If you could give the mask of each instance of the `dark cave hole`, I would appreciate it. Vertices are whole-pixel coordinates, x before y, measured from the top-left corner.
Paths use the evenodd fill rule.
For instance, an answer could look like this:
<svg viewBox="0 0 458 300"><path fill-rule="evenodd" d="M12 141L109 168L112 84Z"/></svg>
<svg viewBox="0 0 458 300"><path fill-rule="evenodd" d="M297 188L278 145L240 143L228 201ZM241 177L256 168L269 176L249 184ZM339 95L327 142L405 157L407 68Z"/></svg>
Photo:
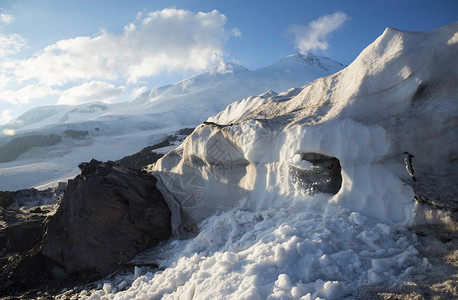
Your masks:
<svg viewBox="0 0 458 300"><path fill-rule="evenodd" d="M434 89L434 82L422 82L418 87L415 93L411 98L412 102L419 102L427 100L431 97L433 89Z"/></svg>
<svg viewBox="0 0 458 300"><path fill-rule="evenodd" d="M334 195L338 193L342 185L341 166L338 158L316 153L300 153L301 159L312 163L312 168L305 169L295 166L290 166L290 173L294 181L313 194L320 193L330 193Z"/></svg>

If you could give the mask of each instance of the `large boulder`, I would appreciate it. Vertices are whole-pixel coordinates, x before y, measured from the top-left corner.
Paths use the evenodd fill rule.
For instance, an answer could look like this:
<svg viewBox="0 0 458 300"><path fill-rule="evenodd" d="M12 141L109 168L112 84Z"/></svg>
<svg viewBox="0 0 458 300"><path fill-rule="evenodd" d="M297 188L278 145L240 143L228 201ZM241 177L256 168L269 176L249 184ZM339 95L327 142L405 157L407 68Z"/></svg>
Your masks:
<svg viewBox="0 0 458 300"><path fill-rule="evenodd" d="M43 240L42 254L60 264L66 275L74 275L86 278L93 278L109 274L140 252L155 245L160 241L169 238L171 234L171 213L161 194L156 187L156 179L147 173L130 169L111 162L106 163L93 160L91 162L80 164L81 174L69 182L60 206L55 215L50 219L47 232Z"/></svg>

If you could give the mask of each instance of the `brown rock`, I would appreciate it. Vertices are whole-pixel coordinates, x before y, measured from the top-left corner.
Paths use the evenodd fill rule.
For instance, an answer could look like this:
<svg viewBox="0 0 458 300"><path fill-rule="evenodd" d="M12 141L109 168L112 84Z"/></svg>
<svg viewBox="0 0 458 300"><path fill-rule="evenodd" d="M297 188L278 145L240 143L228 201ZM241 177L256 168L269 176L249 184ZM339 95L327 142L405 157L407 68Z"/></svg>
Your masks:
<svg viewBox="0 0 458 300"><path fill-rule="evenodd" d="M147 173L126 168L111 162L105 163L93 160L89 163L84 163L79 166L82 171L75 179L69 181L61 204L56 214L50 219L47 232L43 240L42 253L62 266L67 274L78 275L88 278L93 278L109 274L140 252L155 245L160 241L169 238L171 234L171 213L164 199L156 187L156 179Z"/></svg>

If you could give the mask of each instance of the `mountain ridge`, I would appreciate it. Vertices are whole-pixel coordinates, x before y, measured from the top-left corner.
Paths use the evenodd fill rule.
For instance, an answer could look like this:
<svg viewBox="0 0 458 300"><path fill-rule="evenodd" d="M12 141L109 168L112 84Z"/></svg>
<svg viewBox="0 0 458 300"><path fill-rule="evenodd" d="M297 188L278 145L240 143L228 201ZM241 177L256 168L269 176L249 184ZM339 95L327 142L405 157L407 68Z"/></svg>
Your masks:
<svg viewBox="0 0 458 300"><path fill-rule="evenodd" d="M113 108L129 105L131 107L136 104L151 102L159 99L186 95L191 93L202 92L207 88L212 88L215 84L217 88L222 89L221 82L226 81L232 81L223 93L227 94L229 89L239 85L243 86L242 82L251 81L257 78L261 78L260 88L254 89L252 84L248 88L254 92L245 91L242 96L237 95L233 97L234 101L249 95L256 95L264 91L271 90L278 92L291 88L301 86L318 77L329 75L341 69L343 65L328 58L314 55L310 52L306 54L297 52L287 56L268 66L254 70L250 70L242 65L231 62L225 62L223 70L211 70L196 74L175 83L153 88L143 93L131 101L116 103L93 102L76 105L64 105L42 106L33 108L6 124L0 126L0 131L7 129L19 130L24 127L44 121L58 113L65 114L80 113L87 108L101 105L105 107L99 115L95 114L92 118L101 117L104 112L108 112ZM39 126L70 123L79 121L63 115L57 120ZM313 66L320 70L313 70ZM35 113L35 116L29 117ZM294 85L289 81L293 81Z"/></svg>

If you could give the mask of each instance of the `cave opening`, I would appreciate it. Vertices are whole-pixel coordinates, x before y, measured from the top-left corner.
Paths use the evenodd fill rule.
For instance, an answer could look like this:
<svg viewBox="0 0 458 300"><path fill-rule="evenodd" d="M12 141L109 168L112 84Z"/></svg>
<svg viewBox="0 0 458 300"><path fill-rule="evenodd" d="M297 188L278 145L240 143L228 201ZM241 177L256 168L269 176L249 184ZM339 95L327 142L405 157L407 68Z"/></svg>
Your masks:
<svg viewBox="0 0 458 300"><path fill-rule="evenodd" d="M299 153L301 160L309 162L311 166L307 168L303 168L296 166L290 166L291 175L295 183L299 183L304 188L313 194L320 193L324 193L337 194L341 188L342 184L341 166L338 158L318 153L308 152L306 153Z"/></svg>

